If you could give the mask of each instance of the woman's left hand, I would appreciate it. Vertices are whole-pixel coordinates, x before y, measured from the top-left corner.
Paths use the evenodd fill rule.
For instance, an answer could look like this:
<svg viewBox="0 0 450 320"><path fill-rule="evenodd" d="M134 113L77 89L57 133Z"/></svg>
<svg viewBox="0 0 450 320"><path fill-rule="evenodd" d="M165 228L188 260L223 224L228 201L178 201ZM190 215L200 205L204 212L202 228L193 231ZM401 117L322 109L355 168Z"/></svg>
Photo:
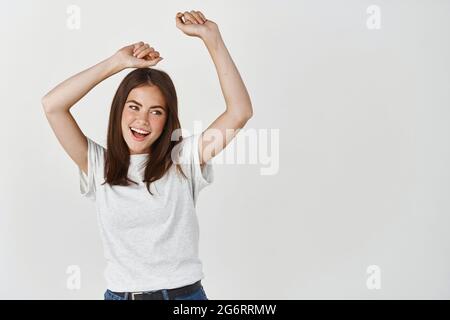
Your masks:
<svg viewBox="0 0 450 320"><path fill-rule="evenodd" d="M189 11L191 12L185 11L184 13L178 12L176 16L176 24L177 28L187 35L192 36L198 37L204 40L209 37L217 35L220 32L216 23L206 18L201 11Z"/></svg>

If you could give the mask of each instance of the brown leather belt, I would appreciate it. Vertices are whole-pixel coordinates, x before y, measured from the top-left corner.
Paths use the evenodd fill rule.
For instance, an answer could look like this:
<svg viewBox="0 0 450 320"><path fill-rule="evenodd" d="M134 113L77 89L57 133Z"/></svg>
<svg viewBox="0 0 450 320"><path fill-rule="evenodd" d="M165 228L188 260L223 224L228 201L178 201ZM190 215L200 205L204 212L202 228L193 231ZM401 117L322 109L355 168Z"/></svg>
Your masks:
<svg viewBox="0 0 450 320"><path fill-rule="evenodd" d="M112 292L112 293L121 297L127 300L164 300L163 290L161 290L146 292ZM193 293L201 287L201 280L196 282L196 283L178 288L170 289L163 289L167 291L169 300L173 300L176 297Z"/></svg>

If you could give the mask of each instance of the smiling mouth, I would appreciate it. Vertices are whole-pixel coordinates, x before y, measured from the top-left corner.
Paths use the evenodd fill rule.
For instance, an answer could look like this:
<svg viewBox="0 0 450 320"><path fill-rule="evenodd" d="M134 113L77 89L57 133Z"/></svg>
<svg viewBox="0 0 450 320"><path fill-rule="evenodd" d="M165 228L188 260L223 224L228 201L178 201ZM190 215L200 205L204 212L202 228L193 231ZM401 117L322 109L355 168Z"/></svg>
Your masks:
<svg viewBox="0 0 450 320"><path fill-rule="evenodd" d="M149 134L150 136L150 133L146 134L144 134L138 133L130 129L130 131L132 135L135 139L135 140L140 141L146 140L145 139Z"/></svg>

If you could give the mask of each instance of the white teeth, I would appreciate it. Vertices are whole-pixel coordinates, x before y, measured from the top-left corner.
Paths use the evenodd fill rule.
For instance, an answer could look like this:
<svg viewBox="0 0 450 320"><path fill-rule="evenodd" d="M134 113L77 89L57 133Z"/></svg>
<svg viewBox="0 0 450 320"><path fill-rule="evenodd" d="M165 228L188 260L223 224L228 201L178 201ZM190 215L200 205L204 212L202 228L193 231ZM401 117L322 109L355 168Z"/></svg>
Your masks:
<svg viewBox="0 0 450 320"><path fill-rule="evenodd" d="M132 128L131 126L131 130L132 130L139 133L144 134L148 134L151 132L144 131L136 128Z"/></svg>

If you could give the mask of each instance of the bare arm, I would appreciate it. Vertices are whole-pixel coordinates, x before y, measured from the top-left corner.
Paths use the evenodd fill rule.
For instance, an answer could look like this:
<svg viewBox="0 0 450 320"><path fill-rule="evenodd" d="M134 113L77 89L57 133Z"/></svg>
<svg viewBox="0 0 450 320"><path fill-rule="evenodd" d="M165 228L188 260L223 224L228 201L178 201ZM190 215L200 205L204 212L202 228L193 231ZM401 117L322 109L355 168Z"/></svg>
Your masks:
<svg viewBox="0 0 450 320"><path fill-rule="evenodd" d="M226 109L202 134L200 138L199 149L201 162L204 163L216 155L227 146L240 130L253 115L253 110L251 101L245 85L227 49L219 31L217 24L208 19L199 11L189 11L191 12L178 13L176 17L177 27L182 30L185 34L192 36L200 37L203 41L210 54L216 69L226 105ZM180 20L183 16L186 21Z"/></svg>
<svg viewBox="0 0 450 320"><path fill-rule="evenodd" d="M102 81L121 70L116 62L111 57L71 77L59 84L43 97L42 102L44 108L46 112L63 111L69 111L69 109L83 97L94 87Z"/></svg>
<svg viewBox="0 0 450 320"><path fill-rule="evenodd" d="M149 47L145 47L144 43L140 42L133 45L127 46L119 50L116 54L85 70L69 78L58 85L42 98L42 103L46 112L63 111L67 111L93 88L102 81L126 68L135 67L148 67L158 62L163 58L158 58L159 53L156 55L154 50L150 50ZM137 48L139 56L134 57L133 54ZM153 53L153 57L148 55Z"/></svg>
<svg viewBox="0 0 450 320"><path fill-rule="evenodd" d="M235 64L232 59L231 55L227 49L220 33L217 30L217 33L213 33L203 40L207 48L214 63L218 76L222 91L226 104L226 112L231 113L237 117L246 120L252 117L253 110L250 98L245 85Z"/></svg>

